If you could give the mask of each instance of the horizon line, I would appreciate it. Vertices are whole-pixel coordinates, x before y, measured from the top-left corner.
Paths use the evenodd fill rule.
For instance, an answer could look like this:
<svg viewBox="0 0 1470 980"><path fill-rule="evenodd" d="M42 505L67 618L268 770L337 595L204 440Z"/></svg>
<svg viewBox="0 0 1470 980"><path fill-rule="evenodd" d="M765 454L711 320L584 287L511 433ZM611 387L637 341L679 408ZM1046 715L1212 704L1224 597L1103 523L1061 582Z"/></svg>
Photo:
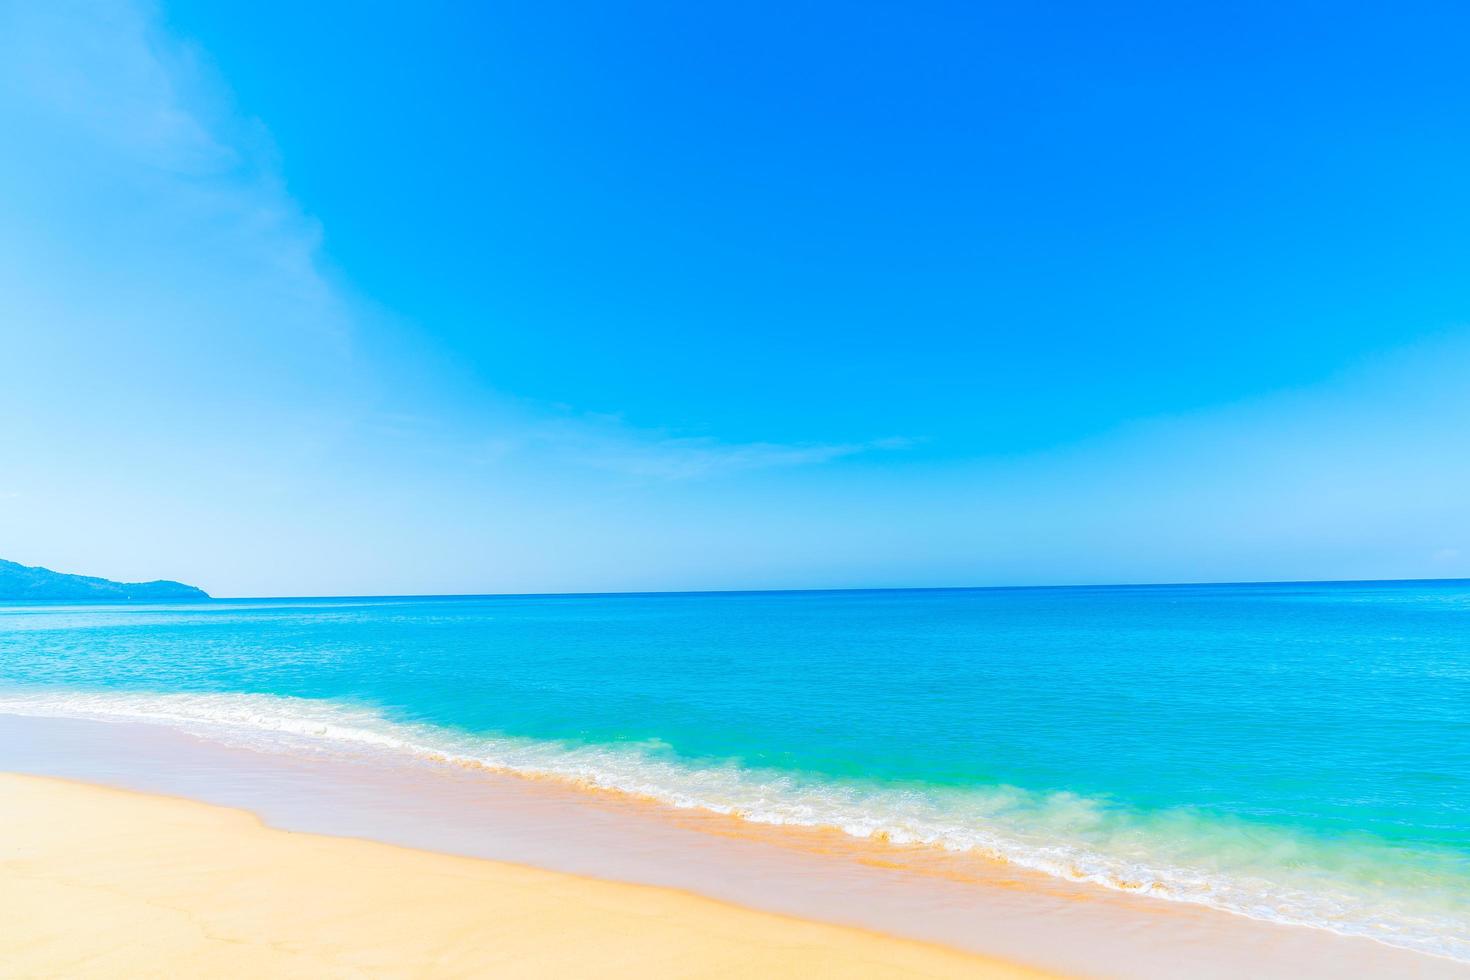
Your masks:
<svg viewBox="0 0 1470 980"><path fill-rule="evenodd" d="M1470 582L1470 576L1444 577L1272 580L1036 584L957 586L847 587L651 590L538 592L328 594L316 595L242 595L218 596L210 594L204 601L374 599L527 598L548 598L728 595L759 595L821 593L1051 590L1180 588L1200 587L1318 585L1353 585ZM59 602L76 600L37 600Z"/></svg>

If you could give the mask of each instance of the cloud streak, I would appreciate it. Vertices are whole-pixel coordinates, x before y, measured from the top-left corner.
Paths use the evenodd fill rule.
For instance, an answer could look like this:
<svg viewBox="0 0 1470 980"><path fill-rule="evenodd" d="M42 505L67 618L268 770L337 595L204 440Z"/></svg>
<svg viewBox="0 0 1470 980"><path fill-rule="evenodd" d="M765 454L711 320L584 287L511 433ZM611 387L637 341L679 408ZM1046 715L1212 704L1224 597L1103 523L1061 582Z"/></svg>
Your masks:
<svg viewBox="0 0 1470 980"><path fill-rule="evenodd" d="M689 480L713 478L754 471L814 466L869 453L904 448L910 441L899 439L884 439L853 443L791 445L769 442L727 443L710 438L667 437L635 439L600 444L596 442L570 447L575 459L583 465L635 477L665 480Z"/></svg>
<svg viewBox="0 0 1470 980"><path fill-rule="evenodd" d="M617 416L588 414L567 418L528 417L502 425L496 437L480 441L475 456L483 462L529 461L537 458L564 467L595 471L636 480L667 482L711 480L762 471L814 467L868 454L902 451L919 444L919 439L892 437L853 442L811 443L785 443L774 441L728 441L709 436L692 436L630 426Z"/></svg>

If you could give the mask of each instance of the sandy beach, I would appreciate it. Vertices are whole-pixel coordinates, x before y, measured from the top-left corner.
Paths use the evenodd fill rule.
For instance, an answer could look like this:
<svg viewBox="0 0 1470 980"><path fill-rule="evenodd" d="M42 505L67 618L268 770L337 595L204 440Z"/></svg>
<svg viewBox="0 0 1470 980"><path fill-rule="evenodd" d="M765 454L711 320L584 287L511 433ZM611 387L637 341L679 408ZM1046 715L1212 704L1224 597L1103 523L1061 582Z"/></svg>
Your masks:
<svg viewBox="0 0 1470 980"><path fill-rule="evenodd" d="M635 976L648 977L812 976L1035 977L1039 972L936 946L750 910L669 889L603 881L487 860L434 854L372 842L271 829L246 811L35 776L2 774L0 782L0 903L7 911L0 933L0 961L9 976L219 976Z"/></svg>

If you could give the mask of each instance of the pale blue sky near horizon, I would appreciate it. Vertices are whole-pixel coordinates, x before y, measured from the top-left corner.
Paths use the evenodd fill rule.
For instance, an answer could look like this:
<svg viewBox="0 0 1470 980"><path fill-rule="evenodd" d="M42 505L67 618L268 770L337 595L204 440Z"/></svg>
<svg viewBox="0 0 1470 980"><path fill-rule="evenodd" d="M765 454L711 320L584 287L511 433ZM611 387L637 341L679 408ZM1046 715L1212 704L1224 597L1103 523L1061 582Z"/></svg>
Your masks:
<svg viewBox="0 0 1470 980"><path fill-rule="evenodd" d="M1251 4L1208 13L1161 3L598 5L571 2L396 5L0 1L0 558L120 579L180 578L225 596L941 586L1470 576L1470 81L1459 62L1470 11L1453 4Z"/></svg>

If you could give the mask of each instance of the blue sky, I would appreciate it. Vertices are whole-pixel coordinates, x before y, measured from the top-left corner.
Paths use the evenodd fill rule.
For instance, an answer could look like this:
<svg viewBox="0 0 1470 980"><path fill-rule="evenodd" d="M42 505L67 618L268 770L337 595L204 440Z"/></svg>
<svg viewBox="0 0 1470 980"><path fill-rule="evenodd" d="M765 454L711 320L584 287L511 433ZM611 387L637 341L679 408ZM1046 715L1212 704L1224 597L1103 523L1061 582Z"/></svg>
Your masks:
<svg viewBox="0 0 1470 980"><path fill-rule="evenodd" d="M439 4L133 3L0 4L0 440L0 556L119 578L179 577L224 595L954 585L1470 575L1470 82L1460 61L1470 16L1461 5L1240 4L1214 14L1167 4Z"/></svg>

